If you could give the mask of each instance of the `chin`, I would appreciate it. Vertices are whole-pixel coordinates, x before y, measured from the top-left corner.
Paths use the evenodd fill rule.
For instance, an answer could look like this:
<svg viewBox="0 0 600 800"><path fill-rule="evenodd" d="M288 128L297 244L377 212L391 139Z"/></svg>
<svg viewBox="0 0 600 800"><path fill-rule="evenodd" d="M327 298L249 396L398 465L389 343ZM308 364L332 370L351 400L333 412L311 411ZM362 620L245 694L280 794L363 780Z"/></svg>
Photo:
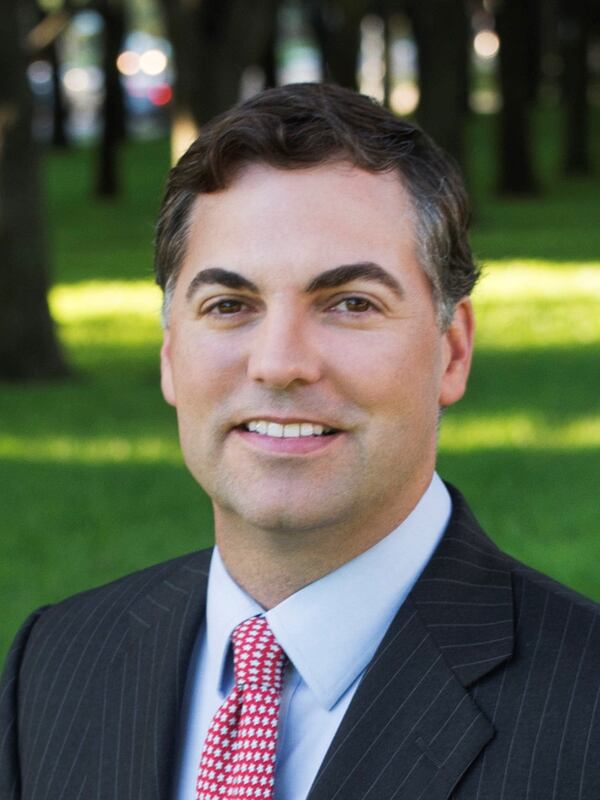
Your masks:
<svg viewBox="0 0 600 800"><path fill-rule="evenodd" d="M230 517L232 516L257 529L275 533L308 532L333 526L345 522L348 515L348 503L336 505L331 503L331 497L328 503L320 503L313 493L307 493L299 500L293 501L289 496L278 498L266 498L258 493L248 497L213 498L214 502Z"/></svg>
<svg viewBox="0 0 600 800"><path fill-rule="evenodd" d="M270 508L259 511L255 507L251 509L238 511L238 515L247 523L266 532L279 533L308 532L327 527L337 522L336 515L327 516L322 513L312 516L306 514L306 509L280 508Z"/></svg>

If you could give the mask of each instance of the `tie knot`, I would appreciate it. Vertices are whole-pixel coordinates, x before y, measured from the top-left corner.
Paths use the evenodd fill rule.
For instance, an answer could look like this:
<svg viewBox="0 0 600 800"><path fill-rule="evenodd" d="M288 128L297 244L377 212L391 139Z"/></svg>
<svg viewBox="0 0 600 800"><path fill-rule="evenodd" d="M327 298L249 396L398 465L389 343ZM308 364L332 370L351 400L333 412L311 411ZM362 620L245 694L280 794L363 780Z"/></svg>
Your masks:
<svg viewBox="0 0 600 800"><path fill-rule="evenodd" d="M285 653L277 642L268 624L267 620L263 617L253 617L239 624L233 632L232 637L234 656L234 666L235 682L239 688L255 688L270 689L280 692L282 685Z"/></svg>

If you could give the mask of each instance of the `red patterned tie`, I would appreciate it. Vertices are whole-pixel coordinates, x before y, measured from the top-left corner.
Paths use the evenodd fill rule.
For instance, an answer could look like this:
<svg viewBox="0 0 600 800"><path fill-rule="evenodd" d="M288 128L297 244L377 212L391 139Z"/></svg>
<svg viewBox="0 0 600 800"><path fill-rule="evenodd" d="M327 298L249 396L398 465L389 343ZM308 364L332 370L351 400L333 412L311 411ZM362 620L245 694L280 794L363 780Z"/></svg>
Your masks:
<svg viewBox="0 0 600 800"><path fill-rule="evenodd" d="M278 716L285 655L275 639L264 617L253 617L238 625L232 635L234 662L235 686L213 718L205 742L196 785L196 800L230 800L234 798L259 798L271 800L273 795Z"/></svg>

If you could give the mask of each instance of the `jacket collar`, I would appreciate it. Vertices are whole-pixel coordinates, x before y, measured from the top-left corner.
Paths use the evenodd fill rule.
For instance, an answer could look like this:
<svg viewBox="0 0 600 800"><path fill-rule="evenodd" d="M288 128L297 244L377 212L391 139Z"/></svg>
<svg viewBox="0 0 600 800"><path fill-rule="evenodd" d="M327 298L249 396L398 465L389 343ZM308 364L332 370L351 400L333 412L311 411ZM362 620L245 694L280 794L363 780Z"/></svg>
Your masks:
<svg viewBox="0 0 600 800"><path fill-rule="evenodd" d="M326 756L309 795L309 800L359 800L419 800L446 800L465 771L495 734L492 726L466 689L508 659L512 653L513 619L510 561L483 534L461 495L450 486L453 501L453 515L439 547L396 616L363 679Z"/></svg>
<svg viewBox="0 0 600 800"><path fill-rule="evenodd" d="M138 732L132 739L129 763L120 765L123 786L140 787L136 794L148 800L162 800L170 796L175 770L178 736L182 723L181 716L187 669L198 633L205 616L206 590L211 551L204 551L177 560L129 611L130 635L128 650L128 663L135 666L136 680L122 701L130 706L130 715L136 719Z"/></svg>
<svg viewBox="0 0 600 800"><path fill-rule="evenodd" d="M514 641L513 595L510 559L497 548L482 531L462 495L453 486L448 486L452 496L453 512L448 528L430 562L412 592L411 599L438 648L462 685L468 687L512 656Z"/></svg>

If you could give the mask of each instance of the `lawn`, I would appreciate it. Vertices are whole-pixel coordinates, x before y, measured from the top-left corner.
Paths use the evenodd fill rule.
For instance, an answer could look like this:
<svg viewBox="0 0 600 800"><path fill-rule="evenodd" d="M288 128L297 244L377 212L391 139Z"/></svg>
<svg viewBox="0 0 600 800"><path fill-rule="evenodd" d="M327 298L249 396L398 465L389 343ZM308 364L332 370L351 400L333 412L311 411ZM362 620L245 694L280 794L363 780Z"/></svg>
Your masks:
<svg viewBox="0 0 600 800"><path fill-rule="evenodd" d="M207 500L181 464L173 412L161 399L158 383L159 293L151 281L153 223L169 156L165 141L130 145L123 158L126 192L117 203L103 203L90 199L92 150L50 156L46 164L50 237L55 281L50 302L75 376L68 382L24 387L4 386L0 391L0 481L3 487L4 531L0 569L3 611L0 627L0 651L5 648L20 622L32 608L154 562L211 543L211 514ZM469 393L463 402L446 414L441 435L440 473L461 488L496 542L520 558L600 601L600 554L598 484L600 469L600 235L597 180L558 180L549 133L557 123L546 116L540 130L540 151L546 192L530 200L497 200L491 194L491 119L473 123L471 180L476 202L474 247L486 270L475 296L479 342Z"/></svg>

